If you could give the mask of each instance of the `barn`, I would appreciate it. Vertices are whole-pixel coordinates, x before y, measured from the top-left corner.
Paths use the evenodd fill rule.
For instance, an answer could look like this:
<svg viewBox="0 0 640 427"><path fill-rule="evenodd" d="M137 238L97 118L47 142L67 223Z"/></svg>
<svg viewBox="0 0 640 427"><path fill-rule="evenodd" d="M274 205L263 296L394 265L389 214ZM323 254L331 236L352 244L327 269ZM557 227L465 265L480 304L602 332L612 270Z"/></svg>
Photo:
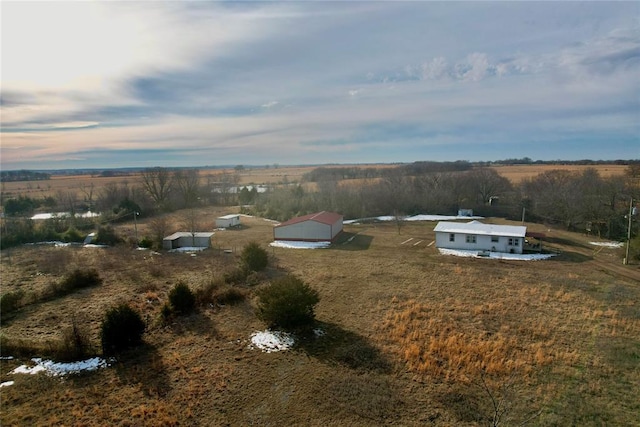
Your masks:
<svg viewBox="0 0 640 427"><path fill-rule="evenodd" d="M212 232L197 232L193 233L189 232L176 232L169 236L163 238L163 249L168 250L186 247L202 247L207 248L211 246L211 237L215 234Z"/></svg>
<svg viewBox="0 0 640 427"><path fill-rule="evenodd" d="M319 242L320 241L333 241L343 229L343 216L337 213L324 211L294 218L293 218L274 227L274 240Z"/></svg>
<svg viewBox="0 0 640 427"><path fill-rule="evenodd" d="M217 218L216 221L216 227L219 228L229 228L237 226L241 225L240 224L240 215L238 214L231 214L223 216Z"/></svg>
<svg viewBox="0 0 640 427"><path fill-rule="evenodd" d="M526 230L526 226L513 226L505 225L485 224L478 221L472 221L467 223L449 222L442 221L438 223L434 229L436 236L436 247L449 249L472 250L522 254L525 240Z"/></svg>

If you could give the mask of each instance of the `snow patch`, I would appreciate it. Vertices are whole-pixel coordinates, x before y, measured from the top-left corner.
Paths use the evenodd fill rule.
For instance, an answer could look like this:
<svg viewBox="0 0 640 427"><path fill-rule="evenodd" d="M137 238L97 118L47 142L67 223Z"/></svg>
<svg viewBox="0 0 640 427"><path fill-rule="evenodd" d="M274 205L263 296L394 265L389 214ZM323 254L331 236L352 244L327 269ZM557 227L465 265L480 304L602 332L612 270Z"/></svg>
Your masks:
<svg viewBox="0 0 640 427"><path fill-rule="evenodd" d="M249 345L249 349L257 348L267 353L282 351L292 348L295 343L294 335L280 331L272 331L268 329L264 331L257 331L251 334L251 345Z"/></svg>
<svg viewBox="0 0 640 427"><path fill-rule="evenodd" d="M551 258L555 254L514 254L498 252L489 252L489 256L481 256L478 254L482 251L472 250L457 250L441 248L438 248L441 254L446 255L450 255L462 257L472 257L496 259L509 260L517 260L532 261L543 260Z"/></svg>
<svg viewBox="0 0 640 427"><path fill-rule="evenodd" d="M194 252L198 252L207 249L206 247L182 247L180 248L172 249L167 252L188 252L186 253Z"/></svg>
<svg viewBox="0 0 640 427"><path fill-rule="evenodd" d="M97 357L82 361L65 363L50 361L52 360L44 360L40 358L35 358L31 359L36 365L30 367L26 365L21 365L9 373L14 374L36 374L40 372L44 372L51 376L60 376L87 371L91 371L110 366L107 360Z"/></svg>
<svg viewBox="0 0 640 427"><path fill-rule="evenodd" d="M619 248L623 247L624 243L620 242L589 242L589 244L597 246L599 246L611 248Z"/></svg>
<svg viewBox="0 0 640 427"><path fill-rule="evenodd" d="M437 215L433 215L419 214L414 216L402 217L401 216L400 220L405 221L440 221L461 220L465 220L482 219L485 217L477 216L457 216ZM349 220L343 221L343 224L358 224L364 221L394 221L399 218L395 216L380 216L376 217L372 217Z"/></svg>
<svg viewBox="0 0 640 427"><path fill-rule="evenodd" d="M277 240L269 244L273 247L296 249L317 249L328 248L331 244L331 242L314 242L292 241L279 241Z"/></svg>
<svg viewBox="0 0 640 427"><path fill-rule="evenodd" d="M8 381L0 383L0 388L14 385L14 381Z"/></svg>

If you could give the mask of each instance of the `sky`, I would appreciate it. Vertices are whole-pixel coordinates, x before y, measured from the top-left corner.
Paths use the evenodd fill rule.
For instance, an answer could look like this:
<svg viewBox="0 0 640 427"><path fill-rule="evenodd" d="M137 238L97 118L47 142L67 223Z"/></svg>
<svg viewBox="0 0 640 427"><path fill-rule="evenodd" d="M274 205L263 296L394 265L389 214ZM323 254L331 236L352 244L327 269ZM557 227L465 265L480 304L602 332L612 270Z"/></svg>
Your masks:
<svg viewBox="0 0 640 427"><path fill-rule="evenodd" d="M378 163L463 160L482 161L529 157L535 160L640 159L640 2L451 2L393 1L177 2L1 2L0 166L2 170L35 169L351 163Z"/></svg>

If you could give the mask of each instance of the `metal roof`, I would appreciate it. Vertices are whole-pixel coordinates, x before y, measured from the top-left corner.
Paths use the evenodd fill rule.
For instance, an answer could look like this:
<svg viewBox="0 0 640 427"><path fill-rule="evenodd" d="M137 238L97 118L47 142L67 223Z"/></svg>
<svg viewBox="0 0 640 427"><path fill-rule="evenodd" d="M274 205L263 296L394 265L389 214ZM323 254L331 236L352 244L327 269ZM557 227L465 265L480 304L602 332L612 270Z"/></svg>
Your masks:
<svg viewBox="0 0 640 427"><path fill-rule="evenodd" d="M467 223L449 222L439 222L434 229L435 232L456 233L482 235L517 237L525 237L526 231L526 226L511 226L507 225L485 224L478 221L472 221Z"/></svg>
<svg viewBox="0 0 640 427"><path fill-rule="evenodd" d="M218 217L218 219L231 219L236 218L240 216L239 214L229 214L227 215L223 215L225 216Z"/></svg>
<svg viewBox="0 0 640 427"><path fill-rule="evenodd" d="M189 232L177 232L163 238L165 239L162 240L173 240L182 237L200 237L209 238L211 237L216 233L212 232L197 232L193 233Z"/></svg>
<svg viewBox="0 0 640 427"><path fill-rule="evenodd" d="M313 221L329 225L333 224L339 220L342 220L343 216L339 214L332 212L323 211L321 212L315 213L293 218L278 225L275 227L280 227L295 224L302 222L309 221Z"/></svg>

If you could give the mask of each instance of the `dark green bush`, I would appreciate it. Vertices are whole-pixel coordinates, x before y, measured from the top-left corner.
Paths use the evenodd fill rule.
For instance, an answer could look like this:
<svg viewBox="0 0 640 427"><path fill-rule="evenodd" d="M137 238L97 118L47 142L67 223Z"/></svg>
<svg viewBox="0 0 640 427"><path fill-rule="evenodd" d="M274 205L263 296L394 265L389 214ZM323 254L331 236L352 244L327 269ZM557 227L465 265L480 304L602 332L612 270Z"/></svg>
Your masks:
<svg viewBox="0 0 640 427"><path fill-rule="evenodd" d="M139 245L140 247L149 249L153 247L153 240L146 236L140 240Z"/></svg>
<svg viewBox="0 0 640 427"><path fill-rule="evenodd" d="M99 228L96 235L95 243L99 244L108 245L112 246L122 242L122 240L116 233L113 227L109 226L105 226Z"/></svg>
<svg viewBox="0 0 640 427"><path fill-rule="evenodd" d="M251 271L259 271L263 270L267 267L268 261L268 256L267 251L263 248L256 242L251 242L244 247L241 255L241 259L244 265Z"/></svg>
<svg viewBox="0 0 640 427"><path fill-rule="evenodd" d="M258 316L271 327L281 327L287 329L293 329L306 326L313 324L315 319L314 308L319 301L319 295L317 291L306 284L300 279L290 275L272 281L271 284L257 291L259 299L258 308Z"/></svg>
<svg viewBox="0 0 640 427"><path fill-rule="evenodd" d="M84 236L75 228L71 227L63 233L61 237L63 241L68 242L81 242L84 240Z"/></svg>
<svg viewBox="0 0 640 427"><path fill-rule="evenodd" d="M190 314L195 308L196 297L187 284L183 282L178 282L171 290L168 295L171 308L176 314L185 315Z"/></svg>
<svg viewBox="0 0 640 427"><path fill-rule="evenodd" d="M122 304L108 310L102 323L101 328L101 339L103 355L111 355L126 349L134 347L142 343L142 336L145 329L145 325L139 313L126 304Z"/></svg>

